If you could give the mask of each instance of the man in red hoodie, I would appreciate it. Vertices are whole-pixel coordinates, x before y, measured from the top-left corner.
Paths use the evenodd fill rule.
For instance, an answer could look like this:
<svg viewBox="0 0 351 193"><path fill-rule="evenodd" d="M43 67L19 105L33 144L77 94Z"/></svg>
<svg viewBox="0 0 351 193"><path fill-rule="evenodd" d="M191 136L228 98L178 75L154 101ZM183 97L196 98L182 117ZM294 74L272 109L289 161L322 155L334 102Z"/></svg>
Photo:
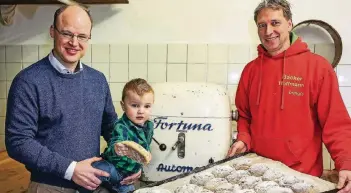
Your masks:
<svg viewBox="0 0 351 193"><path fill-rule="evenodd" d="M351 140L351 120L340 94L336 75L331 65L322 57L310 52L306 43L302 42L301 38L292 32L292 16L289 3L285 0L265 0L255 9L254 18L258 28L258 33L261 43L258 47L258 57L247 65L243 71L238 87L235 102L239 114L238 127L238 138L229 151L228 156L247 151L252 151L265 157L280 161L295 170L315 176L321 176L323 171L322 142L325 144L335 162L335 166L339 173L339 182L337 187L342 190L338 192L351 192L351 146L347 140Z"/></svg>

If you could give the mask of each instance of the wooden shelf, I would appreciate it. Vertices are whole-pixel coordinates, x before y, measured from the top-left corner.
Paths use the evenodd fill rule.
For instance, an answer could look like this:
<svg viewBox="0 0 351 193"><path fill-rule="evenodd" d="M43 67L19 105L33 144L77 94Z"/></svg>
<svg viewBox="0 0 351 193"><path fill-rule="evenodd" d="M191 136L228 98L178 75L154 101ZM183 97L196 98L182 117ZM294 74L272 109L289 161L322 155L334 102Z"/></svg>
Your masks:
<svg viewBox="0 0 351 193"><path fill-rule="evenodd" d="M61 4L59 1L55 0L0 0L0 5L6 5L23 4ZM128 4L129 2L129 0L76 0L76 2L84 4Z"/></svg>

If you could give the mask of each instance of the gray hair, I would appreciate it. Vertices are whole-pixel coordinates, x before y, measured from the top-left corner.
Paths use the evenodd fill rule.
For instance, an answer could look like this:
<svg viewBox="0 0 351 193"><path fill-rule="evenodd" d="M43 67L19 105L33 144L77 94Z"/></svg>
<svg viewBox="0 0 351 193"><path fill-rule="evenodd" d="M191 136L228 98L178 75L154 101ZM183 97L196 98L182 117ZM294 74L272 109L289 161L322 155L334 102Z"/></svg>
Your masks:
<svg viewBox="0 0 351 193"><path fill-rule="evenodd" d="M289 2L286 0L263 0L256 8L254 12L254 19L257 24L257 18L260 11L265 8L269 8L275 10L277 10L282 9L284 17L288 20L291 20L292 18L292 13L290 7L291 7Z"/></svg>

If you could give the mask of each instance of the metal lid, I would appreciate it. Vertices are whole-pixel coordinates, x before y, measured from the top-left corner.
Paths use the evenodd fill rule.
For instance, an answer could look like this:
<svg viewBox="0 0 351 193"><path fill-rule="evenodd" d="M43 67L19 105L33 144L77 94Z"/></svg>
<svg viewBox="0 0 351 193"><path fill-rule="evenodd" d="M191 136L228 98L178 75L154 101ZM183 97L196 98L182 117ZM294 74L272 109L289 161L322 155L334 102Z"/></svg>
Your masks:
<svg viewBox="0 0 351 193"><path fill-rule="evenodd" d="M332 26L325 22L324 21L311 19L312 20L306 20L299 23L293 27L293 30L297 28L298 26L307 25L316 25L326 30L332 38L334 43L335 48L335 52L334 57L332 64L333 68L335 68L338 64L341 58L343 49L341 36L339 34Z"/></svg>

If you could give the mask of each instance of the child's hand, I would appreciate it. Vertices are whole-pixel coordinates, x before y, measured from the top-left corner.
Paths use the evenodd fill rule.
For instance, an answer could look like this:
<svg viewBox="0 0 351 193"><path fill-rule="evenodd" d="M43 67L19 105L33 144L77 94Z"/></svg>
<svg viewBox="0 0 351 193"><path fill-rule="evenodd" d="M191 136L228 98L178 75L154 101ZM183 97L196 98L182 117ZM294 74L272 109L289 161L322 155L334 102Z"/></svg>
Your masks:
<svg viewBox="0 0 351 193"><path fill-rule="evenodd" d="M135 183L140 177L141 175L141 170L138 171L140 172L131 175L123 179L121 182L122 185L127 185Z"/></svg>

